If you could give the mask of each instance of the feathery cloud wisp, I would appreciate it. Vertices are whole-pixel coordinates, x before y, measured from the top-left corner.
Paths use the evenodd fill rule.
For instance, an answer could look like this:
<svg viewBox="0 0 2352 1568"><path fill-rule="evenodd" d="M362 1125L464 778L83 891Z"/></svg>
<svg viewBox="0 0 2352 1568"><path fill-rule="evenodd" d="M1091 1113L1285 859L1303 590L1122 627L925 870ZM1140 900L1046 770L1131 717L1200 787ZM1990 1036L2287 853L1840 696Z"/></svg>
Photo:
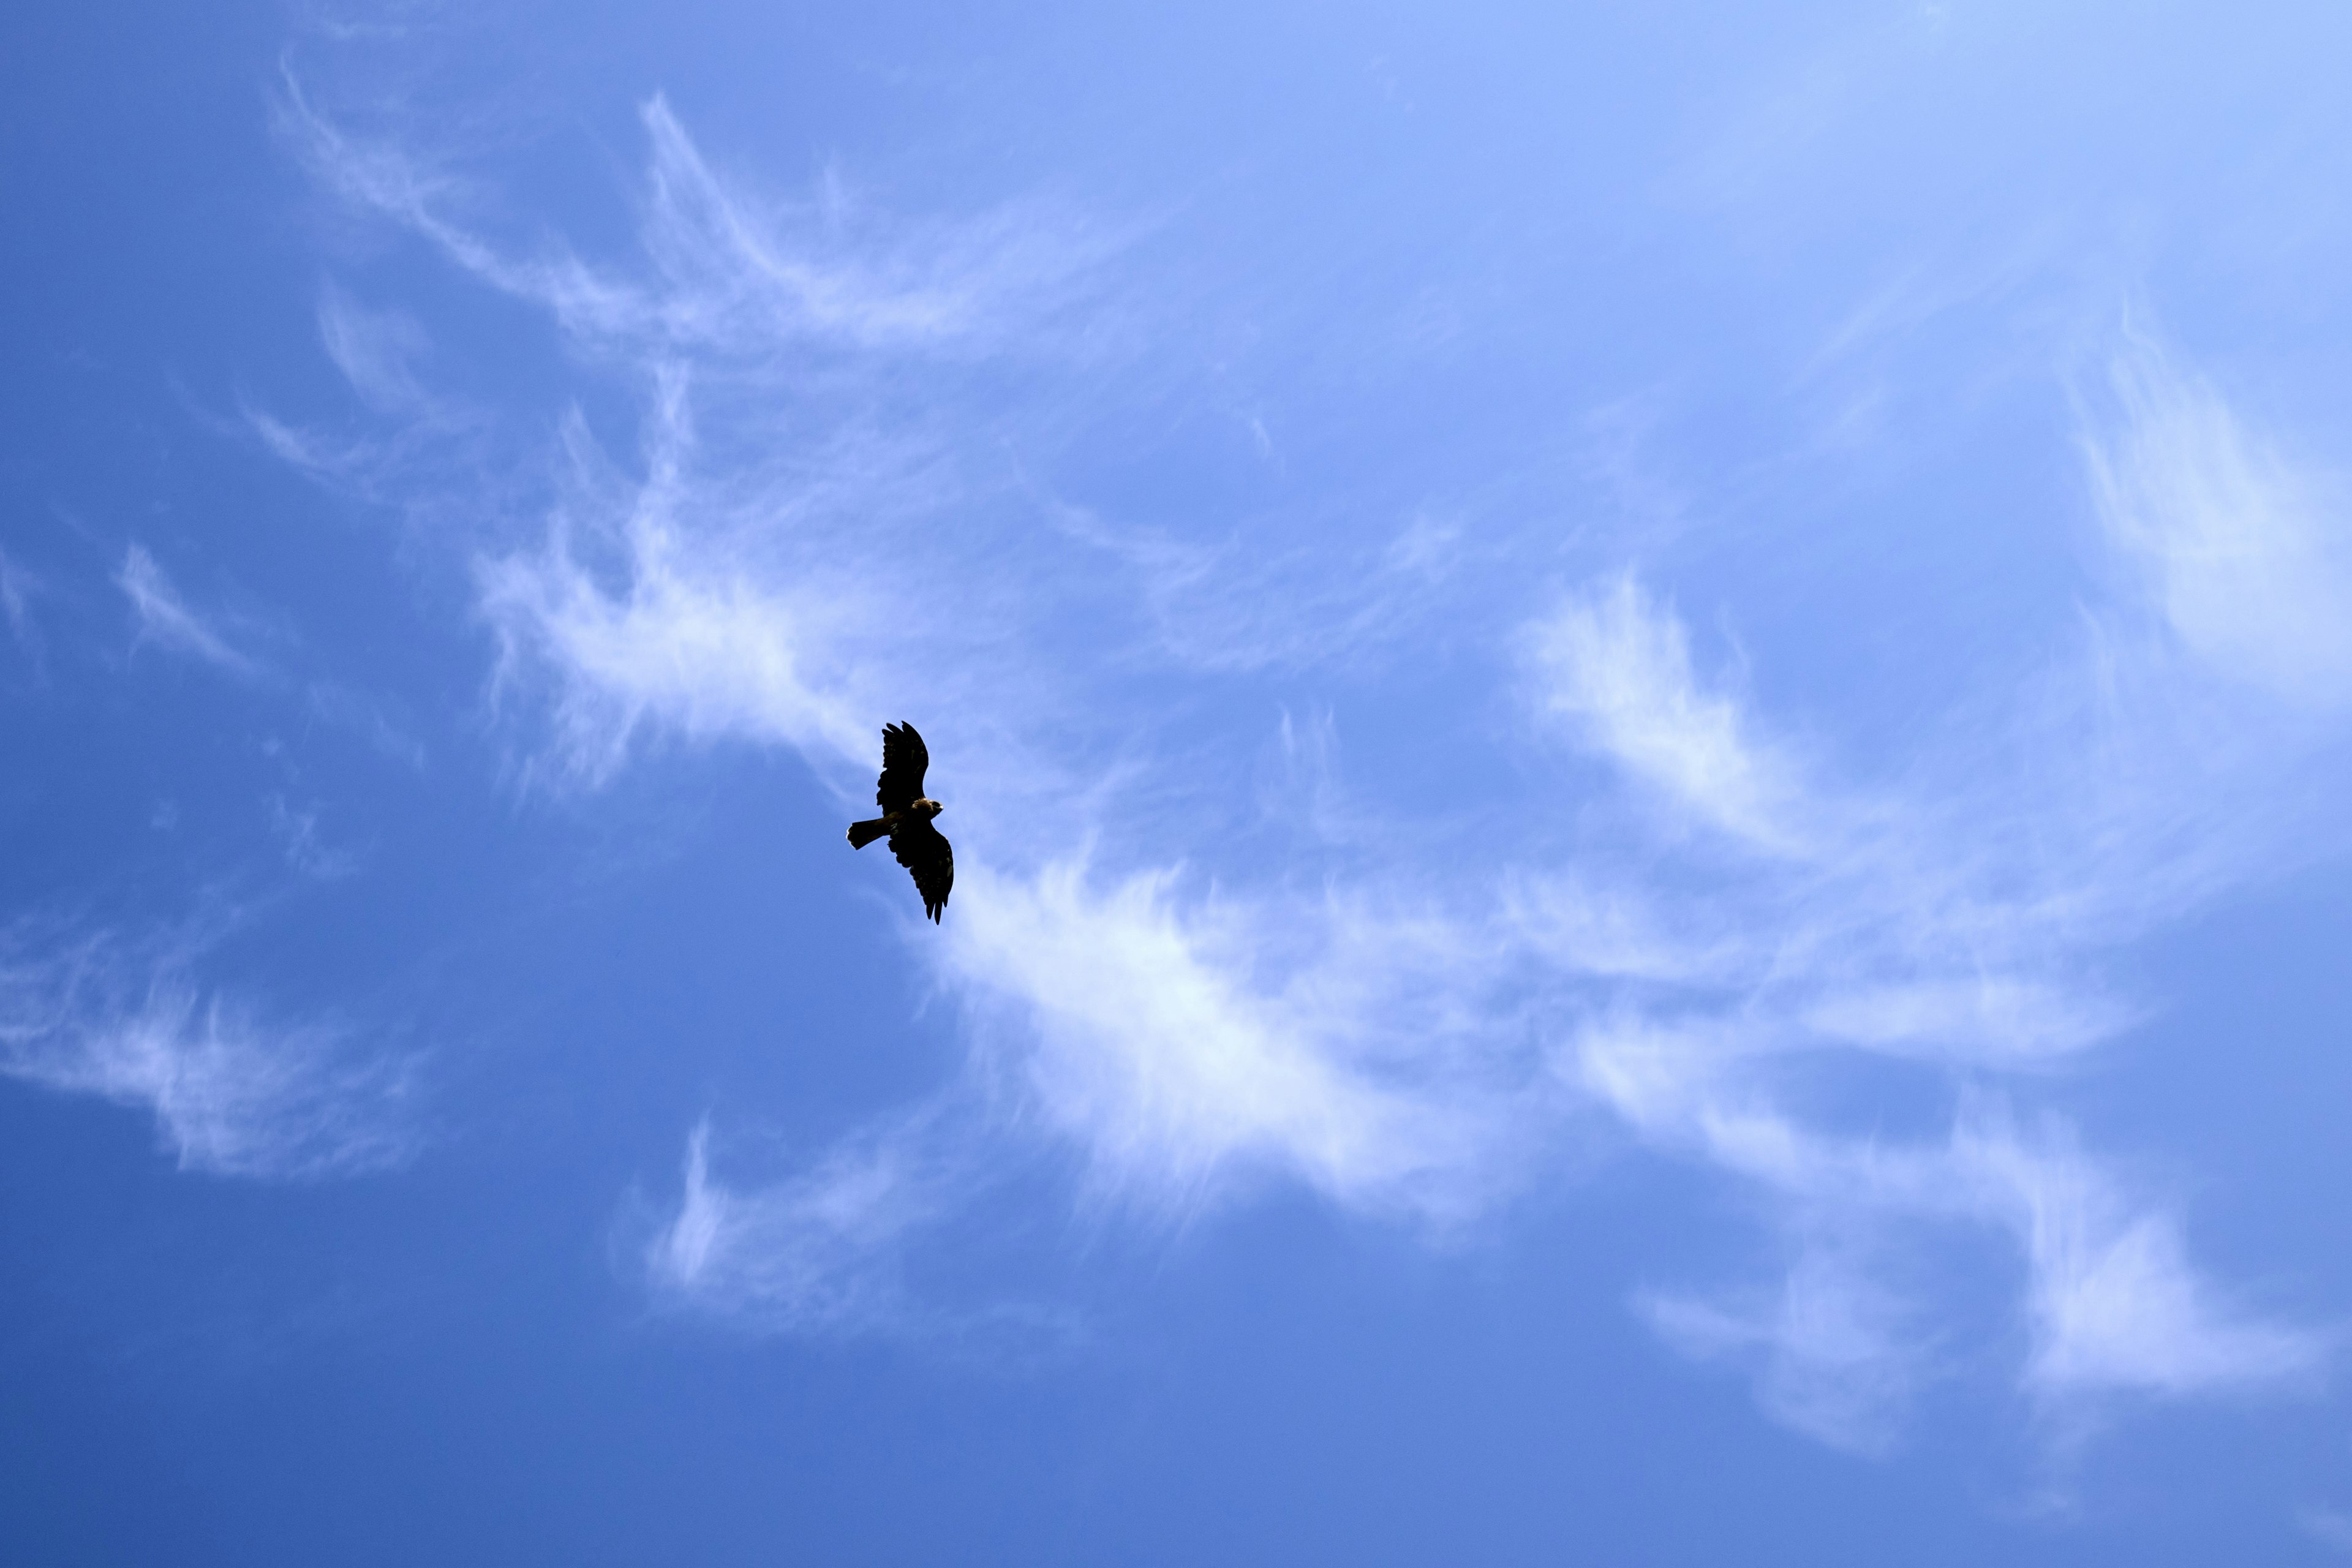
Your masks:
<svg viewBox="0 0 2352 1568"><path fill-rule="evenodd" d="M2249 427L2210 384L2179 370L2159 347L2140 340L2111 360L2109 381L2121 415L2109 428L2086 437L2084 445L2100 520L2116 552L2140 573L2164 621L2190 654L2220 672L2302 708L2336 711L2352 700L2352 516L2341 489Z"/></svg>
<svg viewBox="0 0 2352 1568"><path fill-rule="evenodd" d="M214 625L189 605L149 552L135 542L128 547L123 564L114 580L130 601L137 628L134 645L148 644L210 664L236 676L252 677L262 668L255 659L231 645Z"/></svg>
<svg viewBox="0 0 2352 1568"><path fill-rule="evenodd" d="M1544 711L1580 728L1593 746L1706 825L1768 849L1794 852L1803 841L1790 808L1804 800L1790 760L1757 743L1731 699L1702 689L1692 668L1685 632L1677 619L1654 606L1629 573L1594 596L1572 599L1535 630L1531 641Z"/></svg>
<svg viewBox="0 0 2352 1568"><path fill-rule="evenodd" d="M746 1193L711 1176L709 1163L709 1129L706 1121L688 1138L682 1197L675 1213L656 1228L644 1253L648 1275L663 1296L707 1313L800 1332L870 1331L879 1323L904 1321L912 1310L898 1279L898 1248L940 1205L923 1168L925 1150L917 1127L892 1127L834 1148L816 1166L782 1183Z"/></svg>
<svg viewBox="0 0 2352 1568"><path fill-rule="evenodd" d="M317 314L321 344L360 399L380 411L420 408L428 399L411 365L427 348L425 334L415 321L399 313L371 311L331 283L321 290Z"/></svg>
<svg viewBox="0 0 2352 1568"><path fill-rule="evenodd" d="M187 977L193 953L183 945L138 960L104 935L60 936L18 928L0 949L0 1072L61 1092L88 1094L151 1113L163 1144L183 1169L232 1176L304 1177L352 1173L403 1163L414 1151L414 1062L332 1023L275 1020L232 996L201 992Z"/></svg>
<svg viewBox="0 0 2352 1568"><path fill-rule="evenodd" d="M20 647L37 657L40 644L37 630L32 618L30 600L38 583L10 558L5 550L0 550L0 613L5 613L13 637Z"/></svg>

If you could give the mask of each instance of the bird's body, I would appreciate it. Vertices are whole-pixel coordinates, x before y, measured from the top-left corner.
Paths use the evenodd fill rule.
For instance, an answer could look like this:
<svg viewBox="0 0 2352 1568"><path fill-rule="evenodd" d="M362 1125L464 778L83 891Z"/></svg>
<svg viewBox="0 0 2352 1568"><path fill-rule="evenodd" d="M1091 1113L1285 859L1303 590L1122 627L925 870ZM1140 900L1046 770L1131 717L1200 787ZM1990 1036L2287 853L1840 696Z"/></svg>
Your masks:
<svg viewBox="0 0 2352 1568"><path fill-rule="evenodd" d="M901 723L884 727L884 765L877 781L877 802L883 809L883 816L851 824L846 837L855 849L887 835L897 860L910 871L930 919L939 921L953 882L953 862L950 842L933 827L932 821L944 808L940 802L923 796L923 784L929 757L923 741L911 725Z"/></svg>

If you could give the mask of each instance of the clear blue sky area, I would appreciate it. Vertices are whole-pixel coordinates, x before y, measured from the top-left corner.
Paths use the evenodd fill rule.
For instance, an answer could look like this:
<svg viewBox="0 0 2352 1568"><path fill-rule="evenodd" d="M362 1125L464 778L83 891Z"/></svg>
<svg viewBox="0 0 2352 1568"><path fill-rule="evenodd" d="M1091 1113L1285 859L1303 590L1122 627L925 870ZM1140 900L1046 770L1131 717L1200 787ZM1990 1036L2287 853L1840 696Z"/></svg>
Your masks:
<svg viewBox="0 0 2352 1568"><path fill-rule="evenodd" d="M16 6L0 45L0 1560L11 1564L2163 1564L2328 1563L2350 1553L2352 1094L2352 15L2338 7L1947 3L1794 6L269 5ZM936 926L886 847L851 851L891 720L920 728L957 882Z"/></svg>

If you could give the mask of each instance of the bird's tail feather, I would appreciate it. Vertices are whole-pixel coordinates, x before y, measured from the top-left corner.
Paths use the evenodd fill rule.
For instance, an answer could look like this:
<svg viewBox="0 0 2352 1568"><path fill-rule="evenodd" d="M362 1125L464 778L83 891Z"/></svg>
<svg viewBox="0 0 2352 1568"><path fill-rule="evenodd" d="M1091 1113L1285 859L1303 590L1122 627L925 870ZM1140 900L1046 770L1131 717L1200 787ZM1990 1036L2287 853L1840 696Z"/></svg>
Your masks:
<svg viewBox="0 0 2352 1568"><path fill-rule="evenodd" d="M886 835L888 831L887 818L877 818L853 823L848 829L847 837L853 847L861 849L867 844Z"/></svg>

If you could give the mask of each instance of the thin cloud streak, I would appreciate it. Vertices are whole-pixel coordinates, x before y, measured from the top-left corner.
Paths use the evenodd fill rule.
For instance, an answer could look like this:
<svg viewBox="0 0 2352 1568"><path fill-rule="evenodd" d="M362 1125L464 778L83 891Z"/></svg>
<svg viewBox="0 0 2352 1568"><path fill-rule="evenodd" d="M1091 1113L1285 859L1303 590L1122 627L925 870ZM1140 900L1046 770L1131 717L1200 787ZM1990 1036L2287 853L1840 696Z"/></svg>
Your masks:
<svg viewBox="0 0 2352 1568"><path fill-rule="evenodd" d="M425 408L431 401L412 366L430 346L419 324L403 314L368 310L331 282L322 289L317 311L321 343L329 356L360 398L375 410L389 412Z"/></svg>
<svg viewBox="0 0 2352 1568"><path fill-rule="evenodd" d="M38 580L11 559L5 550L0 550L0 613L5 613L12 637L22 650L37 663L41 654L41 638L31 611L31 600L40 585Z"/></svg>
<svg viewBox="0 0 2352 1568"><path fill-rule="evenodd" d="M272 1018L236 996L202 989L190 977L194 952L183 942L141 957L108 934L44 932L21 927L0 942L0 1073L59 1092L89 1095L152 1115L162 1144L182 1170L221 1175L286 1179L347 1175L404 1164L417 1148L415 1062L339 1024Z"/></svg>
<svg viewBox="0 0 2352 1568"><path fill-rule="evenodd" d="M770 360L788 347L824 342L859 351L960 353L1002 346L1013 332L1034 330L1039 307L1058 303L1077 279L1118 243L1116 237L1087 233L1045 208L1002 212L961 226L894 226L841 200L797 210L751 196L713 172L658 94L642 107L650 150L643 238L650 273L635 279L597 269L562 247L533 258L513 258L447 215L470 194L461 180L419 167L399 145L357 139L312 109L299 79L286 74L280 121L322 182L348 201L414 230L459 267L499 290L544 307L580 346L625 356L698 354L719 365Z"/></svg>
<svg viewBox="0 0 2352 1568"><path fill-rule="evenodd" d="M250 679L263 672L259 663L233 646L213 624L189 605L149 552L134 542L127 548L123 563L114 581L131 602L136 628L134 646L150 645L209 664L233 675Z"/></svg>

